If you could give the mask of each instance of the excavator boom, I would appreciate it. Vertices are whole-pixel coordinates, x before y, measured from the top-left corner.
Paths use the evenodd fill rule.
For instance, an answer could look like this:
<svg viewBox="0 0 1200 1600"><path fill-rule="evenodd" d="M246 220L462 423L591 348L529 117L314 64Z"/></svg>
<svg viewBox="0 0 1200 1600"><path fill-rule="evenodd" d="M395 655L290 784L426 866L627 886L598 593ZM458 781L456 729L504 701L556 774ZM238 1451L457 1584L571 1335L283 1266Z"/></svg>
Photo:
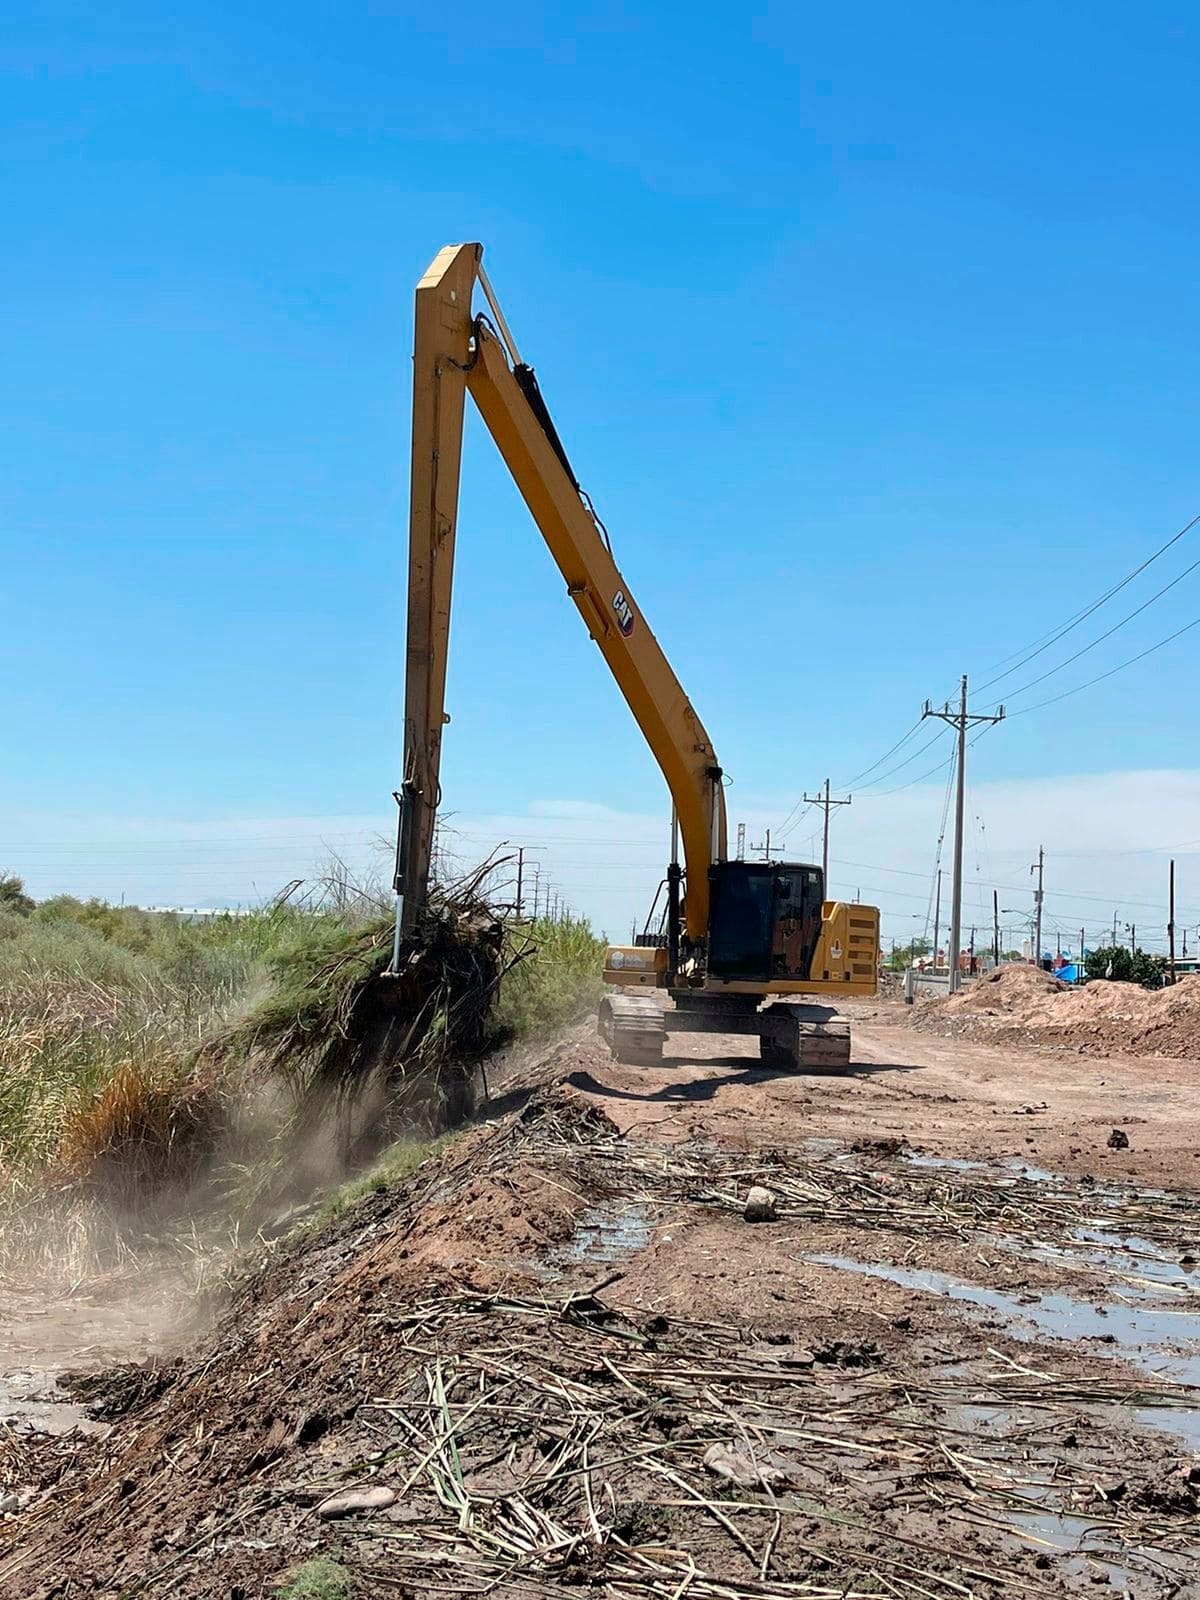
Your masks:
<svg viewBox="0 0 1200 1600"><path fill-rule="evenodd" d="M569 595L599 648L663 774L676 811L687 871L686 937L698 946L706 936L709 912L709 866L726 856L726 826L721 774L710 740L616 565L606 535L582 493L540 394L532 368L522 363L485 275L478 243L443 248L417 286L415 319L408 637L406 672L404 785L396 888L403 901L400 925L410 932L425 902L438 798L445 690L465 396L469 391L566 583ZM492 316L472 312L476 284L483 289Z"/></svg>

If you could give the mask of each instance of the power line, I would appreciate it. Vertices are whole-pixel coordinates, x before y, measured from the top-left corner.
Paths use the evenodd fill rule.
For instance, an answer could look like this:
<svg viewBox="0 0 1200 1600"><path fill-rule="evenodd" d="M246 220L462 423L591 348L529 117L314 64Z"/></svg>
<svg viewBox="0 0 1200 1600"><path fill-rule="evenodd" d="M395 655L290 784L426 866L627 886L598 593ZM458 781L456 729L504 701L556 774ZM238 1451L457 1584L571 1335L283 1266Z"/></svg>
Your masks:
<svg viewBox="0 0 1200 1600"><path fill-rule="evenodd" d="M1013 666L979 686L980 693L1013 673L1047 649L1112 598L1190 531L1200 520L1200 513L1139 565L1092 603L1069 619L1067 623L1034 641L1035 648L1028 649L1028 653L1013 652L1021 657ZM1014 656L1009 656L994 665L1002 666Z"/></svg>
<svg viewBox="0 0 1200 1600"><path fill-rule="evenodd" d="M1083 655L1104 641L1160 598L1200 566L1200 559L1194 562L1167 585L1100 636L1081 648L1068 658L1007 695L1009 699L1016 696L1056 675Z"/></svg>
<svg viewBox="0 0 1200 1600"><path fill-rule="evenodd" d="M953 765L956 753L952 750L949 755L942 759L933 767L913 778L891 789L868 794L864 797L869 800L890 797L918 784Z"/></svg>
<svg viewBox="0 0 1200 1600"><path fill-rule="evenodd" d="M1013 716L1025 715L1070 697L1130 667L1200 625L1200 616L1150 647L1107 671L1080 685L1013 713Z"/></svg>
<svg viewBox="0 0 1200 1600"><path fill-rule="evenodd" d="M879 783L885 782L931 749L941 738L943 730L938 730L934 737L913 752L903 760L866 784L861 786L861 790L869 790Z"/></svg>
<svg viewBox="0 0 1200 1600"><path fill-rule="evenodd" d="M839 781L837 786L848 788L852 785L857 783L867 774L879 766L904 745L916 732L921 727L923 719L919 718L895 744L874 762L850 778Z"/></svg>

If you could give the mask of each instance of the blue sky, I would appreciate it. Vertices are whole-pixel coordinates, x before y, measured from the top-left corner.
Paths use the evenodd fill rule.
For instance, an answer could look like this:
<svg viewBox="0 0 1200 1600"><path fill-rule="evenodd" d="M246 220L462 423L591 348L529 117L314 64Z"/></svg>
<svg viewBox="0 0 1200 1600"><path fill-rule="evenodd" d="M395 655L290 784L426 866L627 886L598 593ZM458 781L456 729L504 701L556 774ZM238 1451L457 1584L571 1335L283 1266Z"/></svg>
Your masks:
<svg viewBox="0 0 1200 1600"><path fill-rule="evenodd" d="M804 787L853 775L899 738L921 709L1080 608L1200 510L1195 18L1184 5L626 7L350 6L66 7L6 7L0 50L5 381L0 392L0 650L9 755L0 797L0 856L40 886L193 900L246 895L300 857L229 858L219 876L176 841L324 837L386 829L399 763L411 292L442 242L478 237L522 351L534 364L579 473L610 528L624 572L706 722L732 779L731 816L781 822ZM663 809L662 785L477 420L468 426L445 771L447 807L488 821L605 807L614 863L632 821ZM1054 821L1069 849L1073 819L1025 809L1011 786L1193 768L1196 632L1139 667L981 741L974 775L1014 805L1022 857ZM931 860L943 792L936 781L872 809L877 860ZM1197 581L1189 578L1059 680L1070 688L1200 614ZM1052 667L1200 555L1200 529L1037 665ZM572 893L600 921L619 926L641 890L603 888L599 866ZM1145 851L1200 834L1149 815L1136 842ZM163 843L153 879L134 872Z"/></svg>

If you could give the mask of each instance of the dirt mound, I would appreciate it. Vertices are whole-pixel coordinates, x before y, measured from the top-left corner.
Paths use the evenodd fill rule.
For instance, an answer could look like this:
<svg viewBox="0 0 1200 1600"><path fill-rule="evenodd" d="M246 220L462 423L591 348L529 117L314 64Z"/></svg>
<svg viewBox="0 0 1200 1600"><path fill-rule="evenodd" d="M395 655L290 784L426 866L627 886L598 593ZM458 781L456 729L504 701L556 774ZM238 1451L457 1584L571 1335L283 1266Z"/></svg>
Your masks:
<svg viewBox="0 0 1200 1600"><path fill-rule="evenodd" d="M948 1014L973 1013L1005 1013L1021 1017L1030 1016L1044 1001L1046 996L1068 991L1069 985L1034 967L1026 965L1006 965L1000 967L937 1004Z"/></svg>
<svg viewBox="0 0 1200 1600"><path fill-rule="evenodd" d="M1177 1059L1200 1059L1200 976L1183 977L1174 987L1149 991L1134 984L1096 980L1082 987L1070 986L1030 966L1005 966L947 999L923 1004L914 1020L917 1026L967 1037L1056 1045L1089 1054L1121 1053L1164 1056Z"/></svg>

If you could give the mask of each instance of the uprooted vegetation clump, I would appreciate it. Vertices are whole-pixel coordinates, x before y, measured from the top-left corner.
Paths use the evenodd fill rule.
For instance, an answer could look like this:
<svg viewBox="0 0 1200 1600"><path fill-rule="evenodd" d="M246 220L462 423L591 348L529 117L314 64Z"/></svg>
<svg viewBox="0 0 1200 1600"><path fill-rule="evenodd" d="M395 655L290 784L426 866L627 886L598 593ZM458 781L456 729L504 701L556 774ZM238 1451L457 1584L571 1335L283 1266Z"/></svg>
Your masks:
<svg viewBox="0 0 1200 1600"><path fill-rule="evenodd" d="M40 904L10 895L0 905L0 1201L6 1257L14 1258L47 1233L47 1216L88 1213L89 1228L71 1227L73 1238L115 1242L210 1210L254 1223L267 1209L368 1163L405 1129L432 1134L470 1113L477 1061L495 1042L567 1019L586 1007L598 980L600 945L583 923L506 926L471 886L436 900L419 938L406 945L398 977L384 976L392 955L391 923L379 903L361 900L335 910L280 904L194 923L177 916L60 897ZM74 1259L61 1265L71 1274L96 1264Z"/></svg>

